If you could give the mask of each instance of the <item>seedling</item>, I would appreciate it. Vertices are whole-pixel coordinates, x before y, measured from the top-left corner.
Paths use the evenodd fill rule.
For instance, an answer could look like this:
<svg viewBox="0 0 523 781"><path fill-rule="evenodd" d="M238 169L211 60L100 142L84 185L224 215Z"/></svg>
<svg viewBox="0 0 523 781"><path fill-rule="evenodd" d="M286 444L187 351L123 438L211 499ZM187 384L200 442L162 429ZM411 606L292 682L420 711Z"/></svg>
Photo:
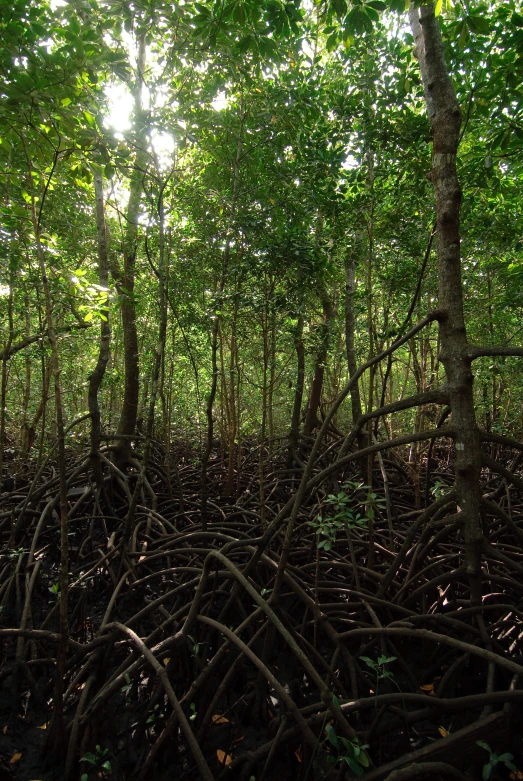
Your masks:
<svg viewBox="0 0 523 781"><path fill-rule="evenodd" d="M445 495L449 490L449 486L445 482L437 479L432 488L432 492L435 499L438 499Z"/></svg>
<svg viewBox="0 0 523 781"><path fill-rule="evenodd" d="M378 657L377 661L365 656L359 657L365 664L373 670L376 680L375 688L377 693L378 686L380 680L391 679L398 689L399 691L399 687L394 679L393 671L386 669L386 665L396 660L398 658L394 656L388 657L384 655Z"/></svg>
<svg viewBox="0 0 523 781"><path fill-rule="evenodd" d="M23 554L27 552L27 549L23 548L24 547L21 547L17 548L9 549L8 555L10 559L16 559L20 558Z"/></svg>
<svg viewBox="0 0 523 781"><path fill-rule="evenodd" d="M156 704L153 709L153 711L146 721L146 724L150 724L152 725L156 724L158 720L162 719L164 715L160 710L160 705Z"/></svg>
<svg viewBox="0 0 523 781"><path fill-rule="evenodd" d="M128 673L126 673L124 677L126 682L125 685L121 688L121 692L127 695L132 687L132 683L130 677Z"/></svg>
<svg viewBox="0 0 523 781"><path fill-rule="evenodd" d="M353 741L337 735L333 726L329 726L326 731L328 740L336 751L337 756L330 755L328 758L329 763L334 764L338 764L345 762L353 773L359 777L363 776L370 763L369 758L365 751L368 747L368 744L361 745L357 739Z"/></svg>
<svg viewBox="0 0 523 781"><path fill-rule="evenodd" d="M59 596L60 592L60 585L58 582L53 584L53 585L49 587L49 591L55 596Z"/></svg>
<svg viewBox="0 0 523 781"><path fill-rule="evenodd" d="M102 749L100 745L96 745L95 749L95 753L87 752L80 760L80 762L85 762L91 765L94 771L103 778L106 772L111 772L112 768L110 760L106 758L108 752L108 748ZM81 775L81 781L88 781L88 772Z"/></svg>
<svg viewBox="0 0 523 781"><path fill-rule="evenodd" d="M490 779L493 769L499 764L503 765L514 773L518 772L517 768L512 761L514 758L513 754L509 753L505 753L498 755L492 751L489 745L483 741L476 741L476 744L485 750L489 753L489 761L483 765L482 776L483 781L487 781Z"/></svg>
<svg viewBox="0 0 523 781"><path fill-rule="evenodd" d="M190 715L188 720L193 721L197 718L197 714L196 705L193 701L191 704L190 702L190 707L191 715Z"/></svg>
<svg viewBox="0 0 523 781"><path fill-rule="evenodd" d="M369 486L353 481L348 481L342 485L342 490L335 494L328 495L324 500L324 504L331 506L334 511L334 515L325 517L321 514L317 516L316 521L312 521L308 524L316 530L317 535L326 538L317 543L318 549L330 550L335 542L338 532L343 529L365 528L375 517L375 508L383 506L384 500L378 497L375 493L371 492Z"/></svg>
<svg viewBox="0 0 523 781"><path fill-rule="evenodd" d="M191 636L187 636L192 643L193 647L193 656L196 656L199 652L200 646L198 642Z"/></svg>

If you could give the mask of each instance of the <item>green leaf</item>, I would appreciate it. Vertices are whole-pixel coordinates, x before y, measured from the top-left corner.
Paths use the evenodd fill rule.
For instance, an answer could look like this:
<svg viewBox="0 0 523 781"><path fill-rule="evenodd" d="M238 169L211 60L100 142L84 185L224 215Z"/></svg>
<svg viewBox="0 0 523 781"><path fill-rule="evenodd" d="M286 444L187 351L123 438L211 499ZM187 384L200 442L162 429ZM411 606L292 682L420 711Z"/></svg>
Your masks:
<svg viewBox="0 0 523 781"><path fill-rule="evenodd" d="M368 755L364 752L366 751L361 751L361 752L359 756L359 762L364 768L368 768L370 764L370 761Z"/></svg>
<svg viewBox="0 0 523 781"><path fill-rule="evenodd" d="M339 744L338 737L333 726L329 725L326 730L327 737L332 746L337 749L339 748Z"/></svg>
<svg viewBox="0 0 523 781"><path fill-rule="evenodd" d="M441 13L442 8L443 0L437 0L435 7L435 11L434 12L436 17L440 15Z"/></svg>
<svg viewBox="0 0 523 781"><path fill-rule="evenodd" d="M343 758L346 763L350 768L355 775L361 778L364 774L364 768L359 764L359 762L352 758L347 756L343 757Z"/></svg>
<svg viewBox="0 0 523 781"><path fill-rule="evenodd" d="M486 750L489 754L491 753L491 749L489 745L485 742L477 739L476 744L477 745Z"/></svg>

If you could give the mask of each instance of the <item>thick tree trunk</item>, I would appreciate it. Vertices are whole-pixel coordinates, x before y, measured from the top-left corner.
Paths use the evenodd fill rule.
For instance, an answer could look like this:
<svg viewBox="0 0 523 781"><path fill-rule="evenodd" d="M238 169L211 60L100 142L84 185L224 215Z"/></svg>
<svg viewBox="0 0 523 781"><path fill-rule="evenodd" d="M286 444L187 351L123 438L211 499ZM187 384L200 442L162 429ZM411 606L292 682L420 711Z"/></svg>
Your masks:
<svg viewBox="0 0 523 781"><path fill-rule="evenodd" d="M419 61L433 138L432 165L431 177L436 197L437 235L441 351L440 358L446 373L449 399L455 436L456 461L455 466L455 486L464 523L466 569L470 580L472 601L481 600L480 581L480 565L483 540L480 518L481 489L480 478L482 455L479 430L476 422L473 395L473 382L464 317L460 254L460 220L461 190L457 174L456 159L460 136L461 112L446 64L439 22L435 15L433 3L417 9L412 5L410 11L411 24L415 40L415 55Z"/></svg>

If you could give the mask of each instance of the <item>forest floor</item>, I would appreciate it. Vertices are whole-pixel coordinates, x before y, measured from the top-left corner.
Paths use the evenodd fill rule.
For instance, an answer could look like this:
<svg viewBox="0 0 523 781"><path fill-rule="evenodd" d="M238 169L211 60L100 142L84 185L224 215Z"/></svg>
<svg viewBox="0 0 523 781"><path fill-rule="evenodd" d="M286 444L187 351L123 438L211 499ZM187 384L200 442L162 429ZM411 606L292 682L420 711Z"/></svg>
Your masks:
<svg viewBox="0 0 523 781"><path fill-rule="evenodd" d="M523 778L522 704L523 700L523 492L504 478L484 470L485 529L489 553L484 557L482 605L470 604L459 518L452 492L452 465L444 449L414 473L401 452L376 460L371 492L353 468L314 485L314 477L331 462L328 448L316 464L287 547L284 533L303 470L286 466L286 449L264 454L262 498L258 449L246 450L235 478L234 496L225 496L225 465L217 453L209 466L209 495L205 519L200 510L200 466L194 453L180 445L172 455L179 477L170 479L163 454L155 448L140 495L129 541L123 544L125 520L138 475L137 466L124 475L108 468L102 490L93 483L88 462L71 454L68 469L70 578L69 611L70 634L64 682L65 742L54 754L47 746L53 715L59 622L60 535L57 467L49 462L40 474L8 462L12 483L0 498L0 780L37 781L109 779L123 781L220 779L308 781L364 777L370 781L427 778ZM519 461L510 451L498 455L507 470L518 472Z"/></svg>

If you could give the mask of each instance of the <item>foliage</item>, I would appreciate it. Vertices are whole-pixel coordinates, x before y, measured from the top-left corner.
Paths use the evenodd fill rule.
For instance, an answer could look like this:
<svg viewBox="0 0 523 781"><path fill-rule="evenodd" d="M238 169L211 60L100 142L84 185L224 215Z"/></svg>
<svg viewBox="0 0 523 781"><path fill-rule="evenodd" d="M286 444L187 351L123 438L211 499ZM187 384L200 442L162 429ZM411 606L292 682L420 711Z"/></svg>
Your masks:
<svg viewBox="0 0 523 781"><path fill-rule="evenodd" d="M350 740L336 734L333 726L328 726L326 732L328 740L336 752L336 756L330 755L328 759L333 764L345 763L356 776L361 777L369 766L370 762L365 750L369 745L361 745L358 740Z"/></svg>
<svg viewBox="0 0 523 781"><path fill-rule="evenodd" d="M485 750L489 753L489 761L483 765L482 776L483 781L487 781L491 777L492 771L498 764L501 764L514 773L518 772L516 767L512 761L515 757L510 753L505 753L498 755L492 751L489 745L483 741L476 741L477 745Z"/></svg>

